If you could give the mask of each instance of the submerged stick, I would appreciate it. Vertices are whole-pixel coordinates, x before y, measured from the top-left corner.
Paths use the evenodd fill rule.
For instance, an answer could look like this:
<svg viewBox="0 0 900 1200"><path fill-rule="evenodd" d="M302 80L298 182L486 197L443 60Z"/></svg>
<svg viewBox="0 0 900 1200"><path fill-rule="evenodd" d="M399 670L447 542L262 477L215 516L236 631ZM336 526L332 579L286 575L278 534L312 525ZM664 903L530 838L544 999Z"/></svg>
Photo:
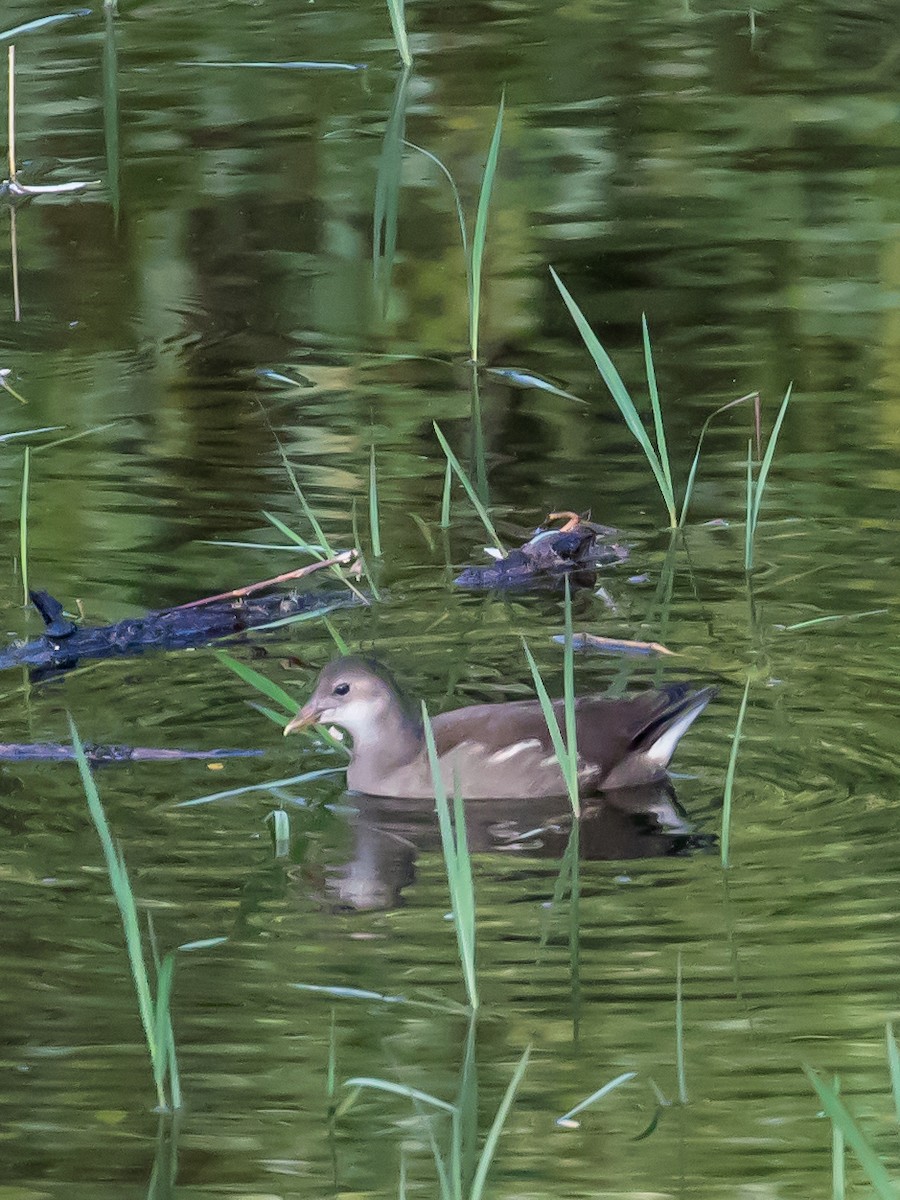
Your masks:
<svg viewBox="0 0 900 1200"><path fill-rule="evenodd" d="M91 764L149 761L153 762L253 757L261 756L264 751L256 749L227 749L191 750L84 744L85 756ZM77 756L72 746L49 743L40 744L0 743L0 761L73 761Z"/></svg>

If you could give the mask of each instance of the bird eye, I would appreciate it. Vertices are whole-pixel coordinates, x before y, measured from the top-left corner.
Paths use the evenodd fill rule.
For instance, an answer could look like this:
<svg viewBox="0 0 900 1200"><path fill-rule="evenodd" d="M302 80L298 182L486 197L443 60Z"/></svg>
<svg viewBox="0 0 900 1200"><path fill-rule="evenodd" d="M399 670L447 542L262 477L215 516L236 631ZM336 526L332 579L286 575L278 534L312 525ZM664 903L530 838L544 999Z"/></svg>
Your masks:
<svg viewBox="0 0 900 1200"><path fill-rule="evenodd" d="M343 682L335 686L333 690L333 694L339 696L344 696L348 694L350 689L349 683Z"/></svg>

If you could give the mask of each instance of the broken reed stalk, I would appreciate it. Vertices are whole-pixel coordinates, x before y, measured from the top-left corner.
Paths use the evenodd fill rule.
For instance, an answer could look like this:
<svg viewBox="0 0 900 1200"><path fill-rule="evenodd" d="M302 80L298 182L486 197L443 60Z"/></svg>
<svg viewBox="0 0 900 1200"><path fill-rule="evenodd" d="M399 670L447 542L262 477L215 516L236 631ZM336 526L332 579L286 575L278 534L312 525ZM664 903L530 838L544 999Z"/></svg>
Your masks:
<svg viewBox="0 0 900 1200"><path fill-rule="evenodd" d="M267 587L294 579L298 579L319 570L339 565L351 564L358 553L354 548L339 553L327 559L321 560L289 572L226 592L203 598L174 607L178 611L202 606L211 603L241 598Z"/></svg>
<svg viewBox="0 0 900 1200"><path fill-rule="evenodd" d="M10 183L15 179L16 171L15 136L15 47L12 43L8 48L8 166Z"/></svg>
<svg viewBox="0 0 900 1200"><path fill-rule="evenodd" d="M30 474L30 447L26 445L24 453L23 473L21 494L19 531L20 535L20 567L23 586L23 605L27 606L29 602L28 545L28 501Z"/></svg>

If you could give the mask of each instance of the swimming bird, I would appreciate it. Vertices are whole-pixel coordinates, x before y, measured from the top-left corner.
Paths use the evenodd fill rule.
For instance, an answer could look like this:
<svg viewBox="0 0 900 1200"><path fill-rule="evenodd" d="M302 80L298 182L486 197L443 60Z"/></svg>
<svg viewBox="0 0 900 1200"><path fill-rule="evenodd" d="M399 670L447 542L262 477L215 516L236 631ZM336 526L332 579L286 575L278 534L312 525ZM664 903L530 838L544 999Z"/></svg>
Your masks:
<svg viewBox="0 0 900 1200"><path fill-rule="evenodd" d="M310 698L283 730L285 734L314 724L333 725L348 732L353 740L346 780L349 790L371 795L415 799L435 796L421 715L381 663L361 656L344 656L322 669ZM539 700L476 704L434 716L432 722L440 769L449 794L457 787L463 799L506 799L565 795L565 783ZM712 686L696 690L686 683L674 683L622 698L583 696L575 701L579 791L583 796L602 790L641 785L665 778L678 741L716 693ZM565 728L563 700L556 700L553 706L561 729Z"/></svg>

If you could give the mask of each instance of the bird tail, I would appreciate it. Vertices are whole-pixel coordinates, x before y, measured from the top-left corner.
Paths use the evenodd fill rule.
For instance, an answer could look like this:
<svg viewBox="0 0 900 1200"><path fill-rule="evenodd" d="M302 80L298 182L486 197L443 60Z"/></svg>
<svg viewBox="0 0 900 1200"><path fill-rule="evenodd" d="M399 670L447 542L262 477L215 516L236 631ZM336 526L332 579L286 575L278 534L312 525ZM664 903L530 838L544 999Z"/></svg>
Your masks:
<svg viewBox="0 0 900 1200"><path fill-rule="evenodd" d="M694 691L688 683L666 685L662 690L668 698L665 708L648 723L634 739L631 750L661 773L666 771L680 739L718 691L716 687L710 686Z"/></svg>

